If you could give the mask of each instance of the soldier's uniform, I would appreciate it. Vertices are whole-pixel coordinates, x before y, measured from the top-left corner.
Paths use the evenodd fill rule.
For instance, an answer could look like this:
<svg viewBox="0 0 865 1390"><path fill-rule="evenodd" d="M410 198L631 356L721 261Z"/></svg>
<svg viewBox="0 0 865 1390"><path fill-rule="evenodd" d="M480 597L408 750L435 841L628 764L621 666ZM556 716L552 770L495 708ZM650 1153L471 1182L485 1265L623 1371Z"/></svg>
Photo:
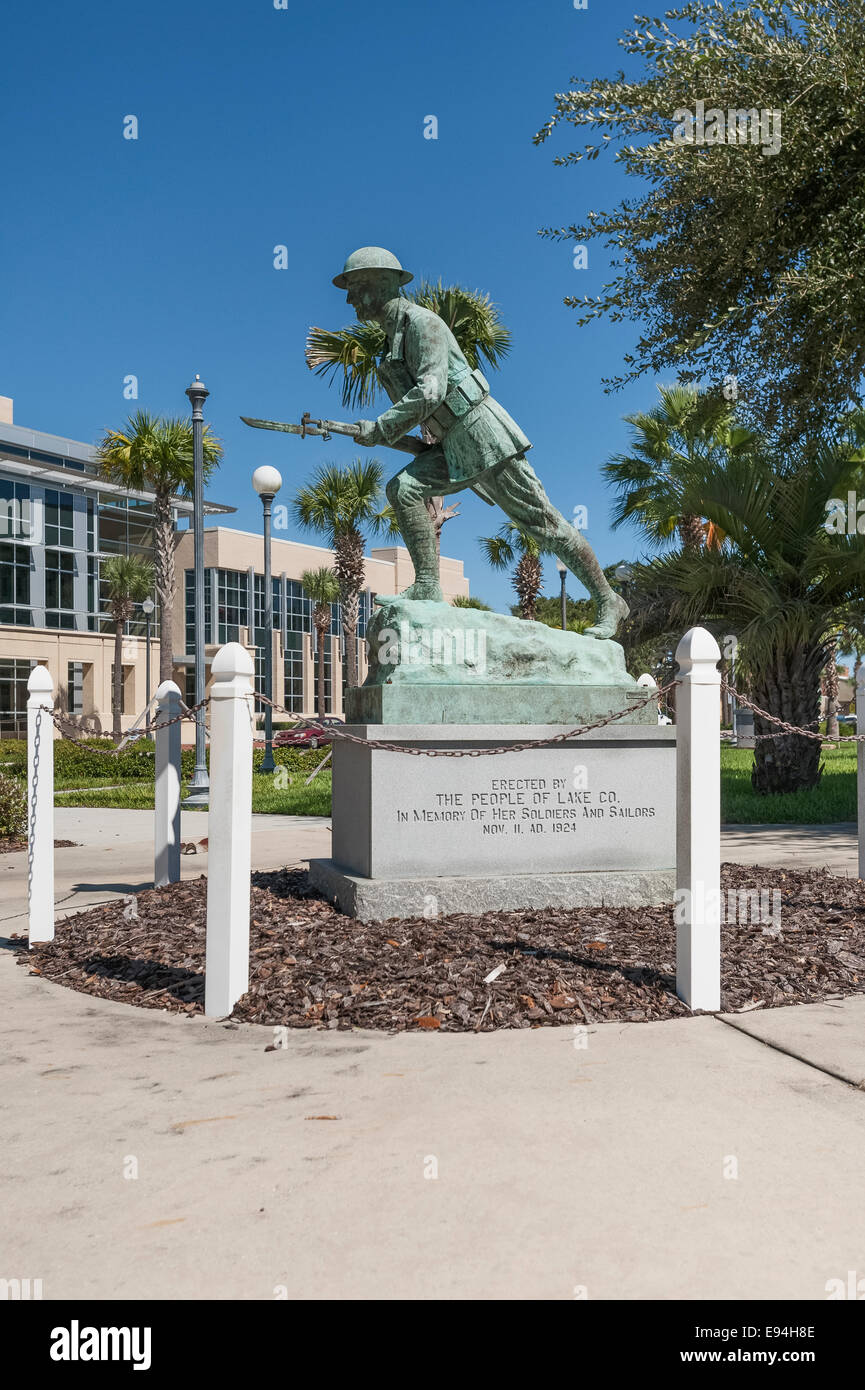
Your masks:
<svg viewBox="0 0 865 1390"><path fill-rule="evenodd" d="M441 444L418 458L426 479L441 493L471 486L483 495L483 478L492 470L524 454L532 444L506 410L491 396L488 382L480 370L472 370L448 325L435 312L407 300L400 300L393 331L388 333L391 348L380 368L379 377L394 405L375 421L383 443L392 444L420 424ZM420 482L414 463L406 469Z"/></svg>
<svg viewBox="0 0 865 1390"><path fill-rule="evenodd" d="M557 555L607 610L607 627L613 616L627 611L623 602L613 593L586 539L554 507L525 456L532 444L506 410L491 395L484 374L471 368L448 325L435 312L400 297L384 305L380 319L387 334L389 349L378 374L393 404L376 419L374 431L361 442L393 444L421 424L437 443L419 454L387 484L386 491L413 562L420 587L438 588L437 563L434 535L425 503L429 497L452 494L469 487L491 505L499 505L508 517L536 540L541 550ZM350 256L344 271L333 283L347 288L347 277L356 269L380 266L399 272L401 284L412 278L391 254L379 248L364 248Z"/></svg>

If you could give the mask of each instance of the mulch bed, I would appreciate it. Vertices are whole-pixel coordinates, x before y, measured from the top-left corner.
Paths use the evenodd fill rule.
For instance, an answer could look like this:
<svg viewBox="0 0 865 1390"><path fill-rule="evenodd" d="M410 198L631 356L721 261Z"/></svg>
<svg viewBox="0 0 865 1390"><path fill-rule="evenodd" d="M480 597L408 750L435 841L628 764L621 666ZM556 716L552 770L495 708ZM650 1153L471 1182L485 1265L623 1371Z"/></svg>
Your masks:
<svg viewBox="0 0 865 1390"><path fill-rule="evenodd" d="M0 854L15 852L19 852L27 849L28 845L26 837L22 838L0 837ZM75 847L77 842L69 840L54 840L54 848Z"/></svg>
<svg viewBox="0 0 865 1390"><path fill-rule="evenodd" d="M250 988L233 1011L234 1020L302 1028L439 1029L444 1032L665 1019L690 1013L675 994L675 931L672 908L519 911L364 925L343 915L309 888L305 873L286 870L252 876ZM722 1006L725 1012L791 1004L865 992L865 884L819 871L797 872L723 865L723 888L780 890L781 908L778 925L741 924L722 926ZM56 940L19 953L19 963L44 977L93 995L153 1008L190 1013L202 1012L204 989L206 879L141 892L135 899L99 906L57 923ZM484 978L502 964L506 968L488 983Z"/></svg>

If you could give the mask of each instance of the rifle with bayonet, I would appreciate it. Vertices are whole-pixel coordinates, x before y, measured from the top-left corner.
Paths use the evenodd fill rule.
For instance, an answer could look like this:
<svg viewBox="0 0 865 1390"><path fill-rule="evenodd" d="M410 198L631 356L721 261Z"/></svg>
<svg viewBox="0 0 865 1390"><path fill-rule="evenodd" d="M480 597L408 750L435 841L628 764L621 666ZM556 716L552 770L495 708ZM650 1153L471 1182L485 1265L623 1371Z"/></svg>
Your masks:
<svg viewBox="0 0 865 1390"><path fill-rule="evenodd" d="M301 418L300 424L278 422L246 417L239 417L248 426L299 435L300 437L319 436L326 443L335 433L355 438L359 432L359 425L330 420L313 419L307 411ZM417 436L407 435L387 447L414 455L424 452L430 446Z"/></svg>

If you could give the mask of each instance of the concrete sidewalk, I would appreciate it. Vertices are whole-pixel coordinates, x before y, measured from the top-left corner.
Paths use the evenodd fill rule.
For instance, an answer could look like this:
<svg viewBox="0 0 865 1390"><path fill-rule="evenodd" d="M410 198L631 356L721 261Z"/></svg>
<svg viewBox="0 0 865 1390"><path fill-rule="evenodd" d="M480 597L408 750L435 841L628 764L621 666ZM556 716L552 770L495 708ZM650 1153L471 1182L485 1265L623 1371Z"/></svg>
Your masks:
<svg viewBox="0 0 865 1390"><path fill-rule="evenodd" d="M722 827L721 840L722 861L799 869L825 868L836 875L858 877L858 843L856 822L823 825L732 825Z"/></svg>
<svg viewBox="0 0 865 1390"><path fill-rule="evenodd" d="M569 1028L449 1035L293 1031L285 1048L266 1053L274 1030L190 1018L93 999L32 976L1 949L0 1146L6 1190L0 1238L0 1277L41 1278L45 1297L271 1299L283 1288L291 1298L574 1298L582 1287L594 1299L826 1298L826 1282L863 1269L865 1212L858 1201L865 1114L865 999L652 1024L606 1024L590 1030L586 1048ZM56 851L58 913L150 886L152 812L57 809L56 833L81 847ZM724 832L723 858L743 863L820 864L855 873L855 827L732 827ZM253 866L276 868L330 852L328 819L255 816ZM25 931L26 854L0 858L3 932ZM207 836L206 814L184 813L182 834L195 843ZM184 878L207 872L207 851L181 859Z"/></svg>
<svg viewBox="0 0 865 1390"><path fill-rule="evenodd" d="M76 846L55 851L55 898L58 916L65 916L92 904L133 893L153 885L153 812L148 810L56 807L55 837L76 841ZM825 826L732 826L722 829L721 859L729 862L797 868L826 867L833 873L856 877L858 859L856 825L841 824ZM300 865L310 858L331 856L330 818L253 815L252 858L254 870ZM27 858L25 851L0 856L0 935L26 930ZM207 812L183 812L182 840L196 844L198 853L181 857L181 877L191 878L207 872L207 852L198 842L207 837Z"/></svg>
<svg viewBox="0 0 865 1390"><path fill-rule="evenodd" d="M723 1018L598 1026L580 1049L569 1027L468 1035L290 1032L287 1048L266 1052L272 1030L171 1015L100 1001L32 976L1 951L0 1124L5 1193L0 1239L0 1276L42 1278L44 1298L192 1299L347 1298L574 1299L583 1287L590 1299L825 1299L827 1281L864 1268L865 1209L858 1198L865 1141L865 1093L848 1083L865 1074L865 1000ZM792 1049L847 1077L844 1081L788 1054Z"/></svg>
<svg viewBox="0 0 865 1390"><path fill-rule="evenodd" d="M56 807L55 812L55 838L75 841L75 846L55 850L55 901L58 917L67 916L87 906L138 892L153 885L153 812L149 810L122 810ZM330 819L326 817L305 817L258 814L252 816L252 868L263 870L302 865L309 857L330 856ZM0 855L0 935L26 931L27 889L27 853L23 851ZM181 878L194 878L207 873L207 849L198 843L208 835L207 812L181 812L181 840L196 845L196 853L181 856Z"/></svg>

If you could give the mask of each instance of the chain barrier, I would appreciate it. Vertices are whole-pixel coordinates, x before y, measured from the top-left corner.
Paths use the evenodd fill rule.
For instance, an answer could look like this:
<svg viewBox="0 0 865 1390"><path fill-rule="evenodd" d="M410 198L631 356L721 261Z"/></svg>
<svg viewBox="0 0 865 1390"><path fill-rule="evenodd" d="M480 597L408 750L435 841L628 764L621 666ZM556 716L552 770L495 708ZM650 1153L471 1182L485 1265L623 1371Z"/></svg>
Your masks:
<svg viewBox="0 0 865 1390"><path fill-rule="evenodd" d="M68 730L75 727L61 711L53 710L49 711L50 717L64 739L86 749L90 753L101 754L111 758L116 758L127 751L123 744L113 749L96 748L88 741L98 736L73 734ZM211 698L207 696L199 703L191 707L187 707L178 715L170 719L151 725L149 733L141 732L141 738L150 737L161 730L168 728L175 724L188 720L195 722L195 714L209 704Z"/></svg>
<svg viewBox="0 0 865 1390"><path fill-rule="evenodd" d="M812 729L801 728L770 714L741 694L723 678L721 684L722 690L736 699L740 704L771 724L778 726L780 732L773 734L755 734L755 740L771 739L791 735L796 735L821 742L828 741L832 743L849 742L856 743L865 742L865 734L841 735L828 739L826 735Z"/></svg>
<svg viewBox="0 0 865 1390"><path fill-rule="evenodd" d="M41 731L43 707L39 705L36 710L35 726L33 744L33 769L32 790L29 807L27 844L28 856L28 909L32 900L33 878L33 849L35 841L37 798L37 793L39 774Z"/></svg>
<svg viewBox="0 0 865 1390"><path fill-rule="evenodd" d="M290 716L298 728L311 728L326 734L329 738L385 751L397 752L414 756L445 757L478 757L525 751L555 745L603 728L668 695L681 681L675 679L662 687L655 687L641 700L623 710L612 712L594 721L549 737L491 748L467 749L428 749L366 738L351 734L337 726L324 724L315 718L301 716L258 691L252 692L256 701L270 707L274 712ZM757 716L778 728L778 733L754 735L756 741L794 735L822 742L828 737L813 728L802 728L774 716L742 694L723 677L720 689ZM81 735L70 730L75 727L61 711L46 711L64 739L95 753L116 759L126 748L103 749L93 747L92 740L96 735ZM149 733L141 737L150 737L162 730L184 721L196 722L196 714L211 702L208 696L196 705L184 708L178 716L151 726ZM829 740L833 743L865 743L865 732L854 735L840 735ZM42 713L40 708L37 722L36 763L38 767L38 742Z"/></svg>
<svg viewBox="0 0 865 1390"><path fill-rule="evenodd" d="M531 750L563 743L582 735L605 727L667 695L680 681L675 680L663 687L653 689L645 698L622 710L611 712L592 723L580 726L549 737L490 748L462 749L433 749L364 738L331 725L323 726L320 721L296 718L298 724L320 729L335 741L340 740L384 751L396 752L413 756L444 757L454 758L491 756ZM254 698L279 713L292 714L289 710L257 691ZM470 732L471 726L465 726Z"/></svg>

